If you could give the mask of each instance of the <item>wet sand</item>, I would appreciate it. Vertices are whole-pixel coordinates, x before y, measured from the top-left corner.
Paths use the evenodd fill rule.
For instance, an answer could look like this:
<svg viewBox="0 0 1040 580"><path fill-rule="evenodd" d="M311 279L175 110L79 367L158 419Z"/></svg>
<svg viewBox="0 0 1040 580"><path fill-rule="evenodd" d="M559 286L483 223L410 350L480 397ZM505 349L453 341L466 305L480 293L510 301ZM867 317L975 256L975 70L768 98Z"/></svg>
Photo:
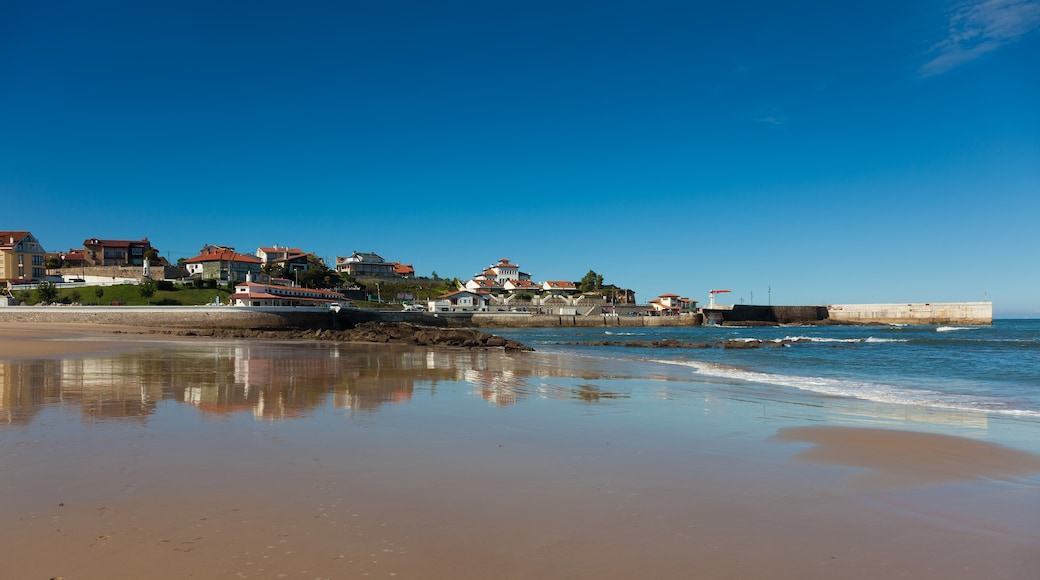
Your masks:
<svg viewBox="0 0 1040 580"><path fill-rule="evenodd" d="M186 347L183 358L113 352L107 331L91 343L89 329L0 329L0 345L36 358L0 364L4 407L31 408L28 418L0 427L0 557L5 578L197 577L410 578L928 578L1034 578L1040 569L1040 456L970 438L902 430L836 426L781 402L768 420L742 398L705 397L697 385L664 375L647 384L639 367L597 368L594 364L523 353L513 355L324 345L320 353L236 342L225 349ZM82 343L106 345L71 375L45 360ZM135 396L152 387L151 406L120 404L112 411L123 381ZM99 375L98 385L75 383L81 375ZM36 371L49 379L17 381ZM668 392L668 400L642 392Z"/></svg>
<svg viewBox="0 0 1040 580"><path fill-rule="evenodd" d="M87 354L131 348L141 339L133 335L142 333L141 327L110 325L39 323L28 324L19 323L0 323L0 359L44 358Z"/></svg>

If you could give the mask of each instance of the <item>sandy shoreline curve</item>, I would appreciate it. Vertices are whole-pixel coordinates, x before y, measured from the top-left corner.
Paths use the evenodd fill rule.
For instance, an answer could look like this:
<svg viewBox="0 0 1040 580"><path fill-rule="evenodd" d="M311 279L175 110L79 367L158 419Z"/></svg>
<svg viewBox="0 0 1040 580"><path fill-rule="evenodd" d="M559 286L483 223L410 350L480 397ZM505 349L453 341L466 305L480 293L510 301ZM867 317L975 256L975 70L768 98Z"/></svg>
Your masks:
<svg viewBox="0 0 1040 580"><path fill-rule="evenodd" d="M780 430L774 439L778 441L810 443L814 446L799 453L795 458L804 462L860 468L862 472L853 477L861 484L874 485L918 486L989 479L998 480L1012 480L1040 472L1040 455L1028 453L988 442L947 435L898 430L855 427L821 426L789 427Z"/></svg>

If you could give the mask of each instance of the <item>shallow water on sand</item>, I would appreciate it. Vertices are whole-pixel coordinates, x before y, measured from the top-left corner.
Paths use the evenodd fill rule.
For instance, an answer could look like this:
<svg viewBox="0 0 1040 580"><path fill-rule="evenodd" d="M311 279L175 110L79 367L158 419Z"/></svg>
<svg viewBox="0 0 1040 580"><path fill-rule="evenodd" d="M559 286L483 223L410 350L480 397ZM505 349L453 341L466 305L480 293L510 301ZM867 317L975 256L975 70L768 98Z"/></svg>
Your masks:
<svg viewBox="0 0 1040 580"><path fill-rule="evenodd" d="M765 384L754 385L693 373L684 365L566 352L515 353L296 342L203 341L143 344L129 352L0 362L0 486L8 499L0 507L0 542L14 577L108 577L114 572L152 577L388 576L426 578L688 577L694 569L703 577L878 577L896 570L914 577L1017 577L1040 568L1040 475L1030 467L1037 423L1032 417L866 401ZM877 461L877 447L900 449L900 462ZM821 439L800 429L816 426L839 430ZM1000 454L972 451L973 446L998 444ZM894 440L877 439L878 429L894 433Z"/></svg>

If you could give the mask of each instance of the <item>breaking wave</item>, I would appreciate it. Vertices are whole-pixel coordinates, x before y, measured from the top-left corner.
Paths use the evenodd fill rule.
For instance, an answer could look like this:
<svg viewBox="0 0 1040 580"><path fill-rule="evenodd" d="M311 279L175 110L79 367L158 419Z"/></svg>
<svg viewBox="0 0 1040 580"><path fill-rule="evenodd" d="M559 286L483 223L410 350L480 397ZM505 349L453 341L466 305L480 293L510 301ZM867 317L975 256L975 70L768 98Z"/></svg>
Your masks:
<svg viewBox="0 0 1040 580"><path fill-rule="evenodd" d="M1023 409L1016 406L1015 401L1003 398L942 392L923 388L911 388L882 383L831 378L776 374L747 370L720 364L692 361L654 360L666 364L675 364L692 367L698 374L736 381L783 386L831 396L851 397L875 402L960 410L980 411L1016 415L1040 417L1040 410Z"/></svg>

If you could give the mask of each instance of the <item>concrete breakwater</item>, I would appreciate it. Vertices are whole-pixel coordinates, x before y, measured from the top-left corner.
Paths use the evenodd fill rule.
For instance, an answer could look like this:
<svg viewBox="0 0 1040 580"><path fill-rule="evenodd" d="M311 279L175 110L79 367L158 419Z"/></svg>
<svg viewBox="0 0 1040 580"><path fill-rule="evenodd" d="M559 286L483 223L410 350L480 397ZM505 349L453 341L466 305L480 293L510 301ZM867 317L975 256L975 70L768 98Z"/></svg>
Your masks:
<svg viewBox="0 0 1040 580"><path fill-rule="evenodd" d="M988 325L993 323L992 302L959 302L953 303L866 304L831 305L827 307L829 319L840 323L873 324L942 325L954 324L961 325Z"/></svg>
<svg viewBox="0 0 1040 580"><path fill-rule="evenodd" d="M735 305L703 309L706 323L722 325L777 325L800 324L870 324L947 325L953 324L966 325L992 325L992 302L962 302L955 303L858 304L851 304L820 306L785 306Z"/></svg>

